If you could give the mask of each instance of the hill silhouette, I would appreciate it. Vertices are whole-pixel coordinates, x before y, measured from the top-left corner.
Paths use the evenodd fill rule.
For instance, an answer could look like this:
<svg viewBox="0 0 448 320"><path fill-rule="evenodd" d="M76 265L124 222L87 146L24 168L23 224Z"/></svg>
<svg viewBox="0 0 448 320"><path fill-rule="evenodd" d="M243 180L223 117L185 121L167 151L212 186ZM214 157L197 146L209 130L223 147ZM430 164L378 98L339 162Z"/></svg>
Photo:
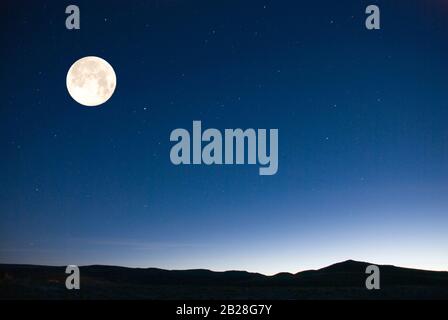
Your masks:
<svg viewBox="0 0 448 320"><path fill-rule="evenodd" d="M81 279L81 290L66 290L65 285L65 267L29 265L0 264L0 299L7 299L448 299L448 272L441 272L404 268L388 265L380 265L381 290L369 290L365 289L366 267L372 263L348 260L316 270L309 270L296 273L281 273L271 276L243 271L233 271L217 272L203 269L183 270L167 270L155 268L136 268L96 265L80 267Z"/></svg>

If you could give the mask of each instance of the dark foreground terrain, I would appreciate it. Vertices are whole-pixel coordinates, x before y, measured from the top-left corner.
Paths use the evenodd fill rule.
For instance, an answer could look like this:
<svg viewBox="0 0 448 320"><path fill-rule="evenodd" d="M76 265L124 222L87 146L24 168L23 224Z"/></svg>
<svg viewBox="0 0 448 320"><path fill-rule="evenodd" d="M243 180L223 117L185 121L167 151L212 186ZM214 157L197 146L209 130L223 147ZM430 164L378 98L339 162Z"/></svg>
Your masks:
<svg viewBox="0 0 448 320"><path fill-rule="evenodd" d="M381 290L366 290L365 285L367 263L349 260L320 269L300 272L296 274L282 273L272 276L240 271L215 272L207 270L195 270L173 271L151 268L146 269L96 265L80 267L81 278L81 290L67 290L65 286L65 267L0 264L0 299L448 299L448 272L437 272L403 268L385 265L380 266L381 282Z"/></svg>

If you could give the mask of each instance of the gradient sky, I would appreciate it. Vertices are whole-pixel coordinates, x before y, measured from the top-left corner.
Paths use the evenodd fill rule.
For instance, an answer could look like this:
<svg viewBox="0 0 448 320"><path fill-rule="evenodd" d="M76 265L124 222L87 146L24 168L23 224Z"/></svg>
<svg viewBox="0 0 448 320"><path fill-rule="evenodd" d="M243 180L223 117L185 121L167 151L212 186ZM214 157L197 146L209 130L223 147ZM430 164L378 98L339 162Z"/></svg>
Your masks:
<svg viewBox="0 0 448 320"><path fill-rule="evenodd" d="M271 274L282 271L296 272L349 259L436 270L448 270L448 5L444 0L416 1L107 1L5 1L1 2L0 141L0 263L65 264L108 264L176 269L205 268L216 270L240 269ZM258 176L258 166L174 166L170 161L170 132L177 127L191 130L192 120L201 120L204 128L279 128L279 170L275 176ZM67 94L65 76L73 61L92 54L106 59L117 72L117 88L111 100L98 108L80 106ZM364 26L366 5L377 3L381 10L381 30L367 31ZM65 30L65 6L77 3L81 11L81 31Z"/></svg>

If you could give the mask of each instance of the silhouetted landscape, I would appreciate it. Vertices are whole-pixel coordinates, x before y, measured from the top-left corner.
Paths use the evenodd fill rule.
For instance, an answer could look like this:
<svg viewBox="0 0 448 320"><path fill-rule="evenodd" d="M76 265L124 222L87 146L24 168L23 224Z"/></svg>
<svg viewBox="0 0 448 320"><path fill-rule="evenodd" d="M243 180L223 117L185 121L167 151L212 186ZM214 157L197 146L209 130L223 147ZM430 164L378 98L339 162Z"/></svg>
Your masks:
<svg viewBox="0 0 448 320"><path fill-rule="evenodd" d="M0 299L159 299L163 300L182 299L355 299L448 299L448 272L438 272L404 268L387 265L380 265L381 283L381 290L366 290L365 281L368 275L364 272L370 263L349 260L320 269L304 271L295 274L281 273L271 276L241 271L216 272L202 269L188 270L166 270L154 268L132 268L96 265L80 267L81 283L81 290L67 290L65 286L65 267L28 265L0 264Z"/></svg>

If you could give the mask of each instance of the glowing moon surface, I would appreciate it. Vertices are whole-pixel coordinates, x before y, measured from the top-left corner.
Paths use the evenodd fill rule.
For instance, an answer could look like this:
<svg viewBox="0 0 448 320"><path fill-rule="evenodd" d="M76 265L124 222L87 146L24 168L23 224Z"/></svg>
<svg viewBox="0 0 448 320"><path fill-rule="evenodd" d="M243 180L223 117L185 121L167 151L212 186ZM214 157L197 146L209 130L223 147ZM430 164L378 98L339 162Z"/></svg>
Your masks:
<svg viewBox="0 0 448 320"><path fill-rule="evenodd" d="M86 106L97 106L104 103L113 95L116 85L116 75L113 68L108 62L101 58L93 56L89 56L77 60L70 68L67 74L66 81L66 85L69 93L72 98L79 103Z"/></svg>

